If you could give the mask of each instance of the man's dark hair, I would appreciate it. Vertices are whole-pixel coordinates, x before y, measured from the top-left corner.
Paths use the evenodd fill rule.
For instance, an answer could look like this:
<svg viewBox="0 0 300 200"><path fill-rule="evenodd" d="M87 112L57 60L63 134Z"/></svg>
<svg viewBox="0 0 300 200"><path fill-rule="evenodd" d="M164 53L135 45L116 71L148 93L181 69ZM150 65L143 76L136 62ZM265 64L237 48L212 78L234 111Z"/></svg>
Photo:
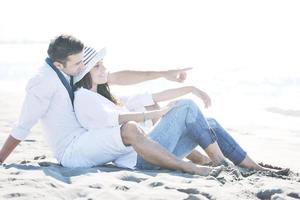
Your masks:
<svg viewBox="0 0 300 200"><path fill-rule="evenodd" d="M55 38L50 42L47 53L48 53L48 56L54 61L56 61L65 64L67 60L67 57L70 55L76 54L82 52L84 46L82 42L74 37L69 35L59 35L59 36Z"/></svg>

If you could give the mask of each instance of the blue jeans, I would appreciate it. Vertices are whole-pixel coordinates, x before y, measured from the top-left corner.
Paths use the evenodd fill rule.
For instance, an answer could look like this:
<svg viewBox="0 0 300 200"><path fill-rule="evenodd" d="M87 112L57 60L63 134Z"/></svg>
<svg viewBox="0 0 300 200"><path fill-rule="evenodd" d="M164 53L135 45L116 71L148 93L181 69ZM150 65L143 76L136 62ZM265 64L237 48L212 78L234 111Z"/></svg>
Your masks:
<svg viewBox="0 0 300 200"><path fill-rule="evenodd" d="M225 129L220 126L216 120L212 118L206 119L201 112L196 104L191 100L184 99L177 101L173 109L164 116L160 120L148 135L151 139L155 141L165 148L165 149L179 158L182 159L188 155L199 145L204 149L216 141L225 157L227 158L237 165L246 157L246 153L229 134ZM136 168L141 169L160 169L160 167L149 163L139 156L138 155Z"/></svg>

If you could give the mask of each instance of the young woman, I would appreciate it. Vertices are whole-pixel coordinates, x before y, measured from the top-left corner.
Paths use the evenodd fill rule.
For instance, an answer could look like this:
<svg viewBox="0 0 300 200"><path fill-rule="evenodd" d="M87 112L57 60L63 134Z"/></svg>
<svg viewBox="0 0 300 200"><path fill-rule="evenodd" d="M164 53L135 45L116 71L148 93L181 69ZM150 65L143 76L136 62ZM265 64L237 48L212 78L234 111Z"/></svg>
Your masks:
<svg viewBox="0 0 300 200"><path fill-rule="evenodd" d="M105 48L98 52L91 48L86 48L84 52L84 62L86 67L78 76L74 77L76 89L75 93L74 108L77 118L83 127L86 128L93 137L87 136L77 140L71 146L65 154L62 164L66 166L88 166L99 165L113 161L118 167L145 169L156 169L169 166L162 161L158 162L157 160L144 156L148 152L143 152L143 148L149 149L147 145L142 147L126 141L131 137L123 136L122 131L125 124L136 127L133 131L137 130L144 133L141 127L135 123L142 123L148 120L155 120L160 119L153 128L149 131L148 135L152 140L165 148L173 156L179 159L189 156L192 160L197 161L197 157L202 160L203 156L193 150L199 145L204 149L214 166L227 164L226 157L235 164L247 168L261 170L267 170L253 161L229 134L229 133L220 126L216 120L212 119L206 119L193 101L189 100L180 100L171 102L165 107L150 111L136 112L131 112L143 107L153 105L158 102L163 101L170 100L188 93L192 93L203 100L206 107L210 106L210 98L206 93L194 87L185 87L163 91L158 93L138 95L133 97L125 98L118 98L112 95L109 88L109 83L107 79L107 71L103 64L103 58L105 54ZM189 164L191 171L185 170L188 172L194 172L198 174L207 175L211 169L206 167L196 168L196 165ZM73 159L72 155L81 156L81 159ZM135 141L139 143L139 135ZM166 157L166 162L171 157ZM97 130L97 134L93 130Z"/></svg>

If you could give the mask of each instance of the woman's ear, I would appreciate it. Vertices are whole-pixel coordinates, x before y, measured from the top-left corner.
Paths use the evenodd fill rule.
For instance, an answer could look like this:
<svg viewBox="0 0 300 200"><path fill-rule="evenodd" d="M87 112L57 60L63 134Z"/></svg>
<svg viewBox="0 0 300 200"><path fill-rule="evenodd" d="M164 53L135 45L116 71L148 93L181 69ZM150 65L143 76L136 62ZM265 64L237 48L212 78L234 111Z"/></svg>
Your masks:
<svg viewBox="0 0 300 200"><path fill-rule="evenodd" d="M52 63L54 64L54 67L55 65L58 69L62 70L64 67L62 63L56 61Z"/></svg>

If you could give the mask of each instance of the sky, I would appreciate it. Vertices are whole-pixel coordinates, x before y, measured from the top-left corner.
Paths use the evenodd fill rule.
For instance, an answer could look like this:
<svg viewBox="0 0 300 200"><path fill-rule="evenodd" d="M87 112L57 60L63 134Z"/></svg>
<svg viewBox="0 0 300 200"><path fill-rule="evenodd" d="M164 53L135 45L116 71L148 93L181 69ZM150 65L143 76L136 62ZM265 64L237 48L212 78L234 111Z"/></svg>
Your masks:
<svg viewBox="0 0 300 200"><path fill-rule="evenodd" d="M247 1L237 0L222 1L178 0L129 0L125 1L117 0L77 1L47 0L43 1L33 0L10 0L1 3L0 14L0 41L3 43L11 41L38 41L47 42L54 37L62 33L72 34L83 41L88 45L98 48L107 45L109 54L108 58L110 63L118 65L126 64L134 67L141 66L158 68L162 66L179 67L183 66L200 68L204 70L215 69L221 71L227 67L257 68L257 73L281 73L285 71L292 74L298 71L300 60L300 1L279 0L268 1L262 0Z"/></svg>
<svg viewBox="0 0 300 200"><path fill-rule="evenodd" d="M235 109L239 116L251 118L256 115L259 122L267 120L263 115L253 114L244 115L244 108L248 108L247 112L263 104L263 107L278 106L285 109L299 109L300 86L300 1L286 0L254 0L250 1L238 0L214 1L192 0L90 0L79 1L63 0L11 0L1 2L0 13L0 81L5 76L20 78L29 75L28 70L31 66L36 68L45 57L47 46L50 40L56 36L63 33L73 35L81 40L87 45L99 49L103 46L107 46L107 55L104 60L110 71L122 69L155 70L161 70L188 67L194 67L188 75L189 83L195 85L211 94L214 100L217 110L226 115L224 119L228 118L227 113L220 109ZM157 82L155 90L169 87L169 82ZM150 83L139 87L148 89L154 87ZM41 44L27 46L23 43L40 42ZM268 121L273 124L272 117ZM236 119L232 113L232 119Z"/></svg>

